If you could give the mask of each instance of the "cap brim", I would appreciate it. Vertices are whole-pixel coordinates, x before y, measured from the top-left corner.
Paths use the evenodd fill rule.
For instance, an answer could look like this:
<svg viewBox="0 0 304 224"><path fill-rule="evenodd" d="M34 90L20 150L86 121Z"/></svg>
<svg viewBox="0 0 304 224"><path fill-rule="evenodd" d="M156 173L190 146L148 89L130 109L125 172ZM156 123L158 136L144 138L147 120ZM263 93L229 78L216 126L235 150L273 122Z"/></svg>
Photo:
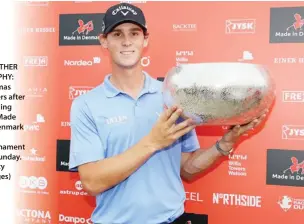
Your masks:
<svg viewBox="0 0 304 224"><path fill-rule="evenodd" d="M139 26L145 31L147 31L147 28L138 22L134 20L126 19L127 20L123 20L115 23L110 26L106 29L105 28L104 34L108 34L109 33L117 26L124 23L128 23L127 22L135 24Z"/></svg>

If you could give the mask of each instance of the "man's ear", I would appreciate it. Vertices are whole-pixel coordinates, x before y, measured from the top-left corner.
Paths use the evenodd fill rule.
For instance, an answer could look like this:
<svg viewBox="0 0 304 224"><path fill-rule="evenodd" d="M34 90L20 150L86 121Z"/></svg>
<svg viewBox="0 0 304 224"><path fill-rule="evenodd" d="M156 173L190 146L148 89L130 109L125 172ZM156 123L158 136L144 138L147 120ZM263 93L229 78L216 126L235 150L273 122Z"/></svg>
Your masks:
<svg viewBox="0 0 304 224"><path fill-rule="evenodd" d="M145 33L147 34L144 34L144 47L147 47L148 46L149 38L149 33Z"/></svg>
<svg viewBox="0 0 304 224"><path fill-rule="evenodd" d="M107 47L107 40L105 35L101 34L99 36L99 41L102 47L106 49Z"/></svg>

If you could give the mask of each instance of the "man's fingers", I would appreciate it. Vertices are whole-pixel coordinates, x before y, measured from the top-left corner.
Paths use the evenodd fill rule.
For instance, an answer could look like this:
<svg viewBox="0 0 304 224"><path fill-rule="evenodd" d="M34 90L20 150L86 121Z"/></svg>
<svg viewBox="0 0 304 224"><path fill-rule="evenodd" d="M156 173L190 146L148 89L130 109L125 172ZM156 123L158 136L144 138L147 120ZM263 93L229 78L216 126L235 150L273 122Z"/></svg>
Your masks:
<svg viewBox="0 0 304 224"><path fill-rule="evenodd" d="M175 111L176 113L177 107L178 106L173 106L169 108L166 112L166 118L169 119L172 115Z"/></svg>
<svg viewBox="0 0 304 224"><path fill-rule="evenodd" d="M172 132L170 133L174 133L190 125L193 125L193 121L190 119L188 119L184 121L174 126L173 125L170 131Z"/></svg>
<svg viewBox="0 0 304 224"><path fill-rule="evenodd" d="M184 128L178 131L174 134L174 138L177 139L184 135L192 130L197 126L195 125L190 125L192 126L187 126Z"/></svg>
<svg viewBox="0 0 304 224"><path fill-rule="evenodd" d="M262 122L266 116L266 114L262 115L259 119L258 118L256 123L255 123L253 128L259 126Z"/></svg>
<svg viewBox="0 0 304 224"><path fill-rule="evenodd" d="M237 136L240 135L241 131L241 126L239 125L235 125L237 126L234 126L232 130L232 134L233 136Z"/></svg>
<svg viewBox="0 0 304 224"><path fill-rule="evenodd" d="M173 125L180 116L182 112L182 109L179 108L173 112L167 121L167 125L170 127Z"/></svg>
<svg viewBox="0 0 304 224"><path fill-rule="evenodd" d="M177 106L173 106L167 109L161 114L160 119L163 121L167 121L169 119L173 112L175 112L177 108Z"/></svg>
<svg viewBox="0 0 304 224"><path fill-rule="evenodd" d="M248 124L242 126L238 125L235 128L234 126L233 132L235 135L239 135L249 130L253 130L256 127L262 122L264 115L259 118L257 118L253 120Z"/></svg>

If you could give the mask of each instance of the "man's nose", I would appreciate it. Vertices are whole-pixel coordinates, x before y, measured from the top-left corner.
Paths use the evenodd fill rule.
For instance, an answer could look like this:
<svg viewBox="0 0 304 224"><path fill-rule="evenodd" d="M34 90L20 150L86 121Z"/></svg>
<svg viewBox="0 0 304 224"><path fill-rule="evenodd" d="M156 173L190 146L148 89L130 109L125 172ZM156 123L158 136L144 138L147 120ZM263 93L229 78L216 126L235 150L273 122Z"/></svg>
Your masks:
<svg viewBox="0 0 304 224"><path fill-rule="evenodd" d="M125 36L122 43L124 47L125 46L130 46L132 43L129 37L127 36Z"/></svg>

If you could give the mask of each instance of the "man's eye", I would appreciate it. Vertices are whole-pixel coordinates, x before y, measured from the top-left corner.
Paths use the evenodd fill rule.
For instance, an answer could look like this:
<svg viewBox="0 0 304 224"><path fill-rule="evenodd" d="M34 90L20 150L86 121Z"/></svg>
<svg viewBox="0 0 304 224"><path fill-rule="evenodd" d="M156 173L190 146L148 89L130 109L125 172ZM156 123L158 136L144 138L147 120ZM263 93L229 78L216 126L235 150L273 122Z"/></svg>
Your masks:
<svg viewBox="0 0 304 224"><path fill-rule="evenodd" d="M114 33L114 36L120 36L120 33Z"/></svg>
<svg viewBox="0 0 304 224"><path fill-rule="evenodd" d="M138 35L138 32L133 32L132 35L134 36Z"/></svg>

